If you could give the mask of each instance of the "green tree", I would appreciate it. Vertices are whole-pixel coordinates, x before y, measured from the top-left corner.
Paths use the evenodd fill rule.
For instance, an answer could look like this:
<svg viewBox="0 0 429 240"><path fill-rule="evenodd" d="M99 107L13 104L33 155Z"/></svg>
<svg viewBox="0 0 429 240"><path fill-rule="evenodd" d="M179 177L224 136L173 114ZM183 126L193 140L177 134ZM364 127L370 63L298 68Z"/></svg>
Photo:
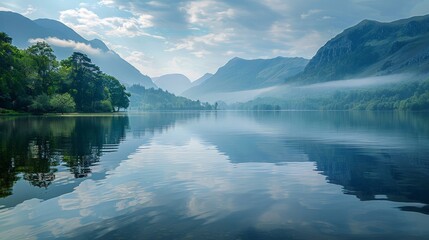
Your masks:
<svg viewBox="0 0 429 240"><path fill-rule="evenodd" d="M0 108L27 111L35 113L43 113L51 111L62 112L78 111L83 112L109 112L128 107L130 94L126 92L126 87L113 77L102 73L99 67L92 63L90 58L84 54L75 52L68 58L58 63L51 47L46 42L38 42L25 50L20 50L12 45L12 39L6 34L0 32Z"/></svg>
<svg viewBox="0 0 429 240"><path fill-rule="evenodd" d="M41 93L50 94L54 91L53 80L55 71L58 67L58 63L51 47L45 42L38 42L30 47L25 51L30 57L32 61L31 65L34 69L36 73L36 77L32 85L34 91L36 95L43 94Z"/></svg>
<svg viewBox="0 0 429 240"><path fill-rule="evenodd" d="M74 100L72 96L68 93L63 93L65 94L54 94L50 100L50 104L54 112L63 113L65 113L74 112L75 110L76 105Z"/></svg>
<svg viewBox="0 0 429 240"><path fill-rule="evenodd" d="M61 62L64 68L70 68L69 76L71 83L72 93L75 100L77 110L86 112L89 111L94 111L96 102L105 99L104 89L101 77L101 72L98 66L92 63L90 58L86 55L82 53L74 52L71 57Z"/></svg>
<svg viewBox="0 0 429 240"><path fill-rule="evenodd" d="M29 100L27 96L25 77L22 75L22 71L20 71L20 67L19 62L21 55L21 51L12 45L12 39L6 34L0 31L0 108L18 109L26 106Z"/></svg>
<svg viewBox="0 0 429 240"><path fill-rule="evenodd" d="M39 114L49 112L51 109L50 100L49 96L45 94L41 94L34 99L32 103L29 107L29 110L34 113Z"/></svg>
<svg viewBox="0 0 429 240"><path fill-rule="evenodd" d="M111 76L104 74L103 76L104 82L107 88L110 95L110 100L114 111L119 111L121 107L122 108L128 108L129 104L129 100L130 94L126 92L126 87L120 83L117 79L112 76Z"/></svg>

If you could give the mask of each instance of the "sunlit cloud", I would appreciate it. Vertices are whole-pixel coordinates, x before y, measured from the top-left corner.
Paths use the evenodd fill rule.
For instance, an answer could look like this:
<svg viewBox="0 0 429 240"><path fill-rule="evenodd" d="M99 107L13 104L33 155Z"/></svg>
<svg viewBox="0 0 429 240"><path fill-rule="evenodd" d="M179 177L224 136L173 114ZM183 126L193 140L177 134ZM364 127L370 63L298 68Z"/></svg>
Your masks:
<svg viewBox="0 0 429 240"><path fill-rule="evenodd" d="M79 51L85 53L94 55L99 54L103 51L97 48L94 48L88 44L72 41L74 40L66 40L53 37L49 37L47 38L43 38L29 39L29 43L34 44L38 42L45 42L53 46L71 48L77 51Z"/></svg>
<svg viewBox="0 0 429 240"><path fill-rule="evenodd" d="M122 17L110 17L102 18L92 11L85 8L79 8L77 9L73 9L65 10L60 12L60 21L61 21L79 32L87 36L101 36L99 35L128 37L145 36L151 37L159 39L164 39L162 36L154 35L148 33L144 30L153 26L152 20L153 16L146 14L141 15L137 17L124 18Z"/></svg>

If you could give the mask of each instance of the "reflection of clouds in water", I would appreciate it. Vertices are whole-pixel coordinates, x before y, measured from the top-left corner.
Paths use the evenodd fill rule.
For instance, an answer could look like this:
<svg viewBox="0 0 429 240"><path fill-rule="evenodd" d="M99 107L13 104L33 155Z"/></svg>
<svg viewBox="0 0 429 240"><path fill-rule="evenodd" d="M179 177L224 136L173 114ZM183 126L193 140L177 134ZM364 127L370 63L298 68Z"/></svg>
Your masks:
<svg viewBox="0 0 429 240"><path fill-rule="evenodd" d="M150 194L146 193L137 182L129 181L131 182L116 185L108 184L98 184L92 180L86 180L79 185L73 193L59 197L58 203L61 208L66 211L74 210L96 208L93 210L99 212L100 205L104 204L108 204L110 207L114 205L116 210L120 211L138 204L143 204L149 200Z"/></svg>
<svg viewBox="0 0 429 240"><path fill-rule="evenodd" d="M322 185L326 184L323 176L314 171L315 167L314 163L309 162L303 163L291 163L283 165L275 165L268 163L250 163L237 165L231 164L227 156L220 154L214 146L203 145L199 140L194 138L189 141L187 145L178 148L162 145L152 145L148 148L144 148L131 159L147 159L144 163L147 172L163 171L163 182L184 183L179 185L184 188L188 194L187 199L187 206L186 216L205 220L212 222L233 213L254 208L254 203L245 197L251 195L266 195L274 200L283 200L289 197L289 191L300 188L304 191L315 191Z"/></svg>
<svg viewBox="0 0 429 240"><path fill-rule="evenodd" d="M19 226L11 229L3 230L2 229L1 236L6 238L3 239L19 239L34 240L38 239L36 236L32 235L34 230L35 229L31 226Z"/></svg>
<svg viewBox="0 0 429 240"><path fill-rule="evenodd" d="M201 220L206 224L224 220L235 213L242 212L244 219L257 229L268 230L283 228L296 228L324 232L337 232L371 233L373 229L366 227L364 222L376 215L385 212L391 212L377 220L392 224L401 224L400 218L405 214L399 211L392 212L391 208L401 205L381 200L378 204L361 203L358 210L353 210L358 200L354 196L337 194L342 191L340 186L327 184L324 176L318 173L313 162L287 163L282 164L256 163L232 164L229 157L219 152L216 146L207 144L195 136L180 140L180 147L170 141L164 142L162 137L172 138L169 132L154 137L148 144L142 146L114 169L107 172L106 178L98 181L86 179L70 193L42 202L35 199L26 201L12 209L0 211L0 224L11 228L1 236L10 239L18 239L23 237L23 233L31 233L35 236L47 237L65 234L72 237L78 234L77 228L111 219L149 207L159 207L174 211L173 215ZM409 223L417 222L418 228L424 229L423 217L415 216ZM155 216L161 213L154 210L144 216L150 219L150 214ZM339 209L345 210L339 216L330 218ZM122 226L109 226L110 231Z"/></svg>
<svg viewBox="0 0 429 240"><path fill-rule="evenodd" d="M84 226L81 222L81 218L79 217L73 217L75 218L69 218L67 219L63 218L59 218L51 220L50 220L44 224L44 227L50 231L51 231L52 235L56 237L60 237L64 235L64 233L67 233L71 232L79 227Z"/></svg>

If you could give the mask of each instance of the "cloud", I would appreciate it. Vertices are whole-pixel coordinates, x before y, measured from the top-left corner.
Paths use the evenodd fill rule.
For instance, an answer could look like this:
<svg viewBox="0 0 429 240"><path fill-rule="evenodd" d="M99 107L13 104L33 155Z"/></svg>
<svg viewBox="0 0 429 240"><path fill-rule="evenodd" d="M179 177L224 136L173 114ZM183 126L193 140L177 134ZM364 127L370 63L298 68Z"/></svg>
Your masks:
<svg viewBox="0 0 429 240"><path fill-rule="evenodd" d="M113 0L100 0L99 3L100 5L113 6L115 3L115 1Z"/></svg>
<svg viewBox="0 0 429 240"><path fill-rule="evenodd" d="M96 55L101 53L103 51L99 49L91 47L89 44L82 43L80 42L76 42L72 40L67 40L61 39L54 37L49 37L47 38L41 39L43 38L29 39L29 43L33 44L39 42L45 42L53 46L69 48L73 48L74 50L89 54Z"/></svg>
<svg viewBox="0 0 429 240"><path fill-rule="evenodd" d="M159 2L160 1L150 1L146 3L147 5L155 7L166 7L167 5L167 4Z"/></svg>
<svg viewBox="0 0 429 240"><path fill-rule="evenodd" d="M138 69L142 72L147 72L147 67L150 65L152 65L152 59L146 56L143 52L137 51L132 51L129 55L125 56L124 57L125 60L129 62Z"/></svg>
<svg viewBox="0 0 429 240"><path fill-rule="evenodd" d="M146 29L154 26L152 22L153 16L148 14L144 14L127 18L119 17L112 17L100 18L97 14L86 8L80 8L76 9L69 9L60 12L60 21L86 36L94 36L101 37L101 35L112 36L131 37L142 36L146 36L164 40L164 37L157 35L153 35L146 32ZM108 1L103 4L112 4Z"/></svg>
<svg viewBox="0 0 429 240"><path fill-rule="evenodd" d="M0 5L0 11L13 11L11 9L6 7L1 7Z"/></svg>
<svg viewBox="0 0 429 240"><path fill-rule="evenodd" d="M32 14L38 10L31 5L31 4L26 7L20 7L19 5L6 3L0 3L0 11L7 11L18 12L25 16L31 15Z"/></svg>
<svg viewBox="0 0 429 240"><path fill-rule="evenodd" d="M318 13L322 12L322 10L318 9L312 9L308 11L307 12L300 15L301 19L305 19L309 17Z"/></svg>
<svg viewBox="0 0 429 240"><path fill-rule="evenodd" d="M202 51L195 51L190 53L198 58L202 58L206 56L207 55L211 54L211 52L204 50L200 50Z"/></svg>
<svg viewBox="0 0 429 240"><path fill-rule="evenodd" d="M213 46L217 45L221 43L225 43L231 38L233 34L229 32L225 32L223 33L216 34L214 33L210 33L205 35L199 36L195 36L187 38L182 40L178 43L174 44L174 47L166 50L167 51L173 51L185 49L188 50L195 50L197 47L197 45L204 45L201 47Z"/></svg>
<svg viewBox="0 0 429 240"><path fill-rule="evenodd" d="M234 9L230 8L226 5L217 1L206 0L204 1L200 1L190 2L185 5L185 7L182 7L181 10L185 11L188 17L188 22L192 24L203 25L210 24L208 25L218 24L226 19L231 19L234 17L235 13Z"/></svg>

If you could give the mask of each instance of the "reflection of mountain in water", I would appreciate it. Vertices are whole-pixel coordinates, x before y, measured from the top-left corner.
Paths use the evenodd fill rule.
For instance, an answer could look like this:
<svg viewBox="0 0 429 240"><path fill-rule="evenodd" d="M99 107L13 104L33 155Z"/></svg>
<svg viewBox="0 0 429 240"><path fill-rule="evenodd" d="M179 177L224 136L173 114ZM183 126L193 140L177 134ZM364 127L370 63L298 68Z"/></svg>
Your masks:
<svg viewBox="0 0 429 240"><path fill-rule="evenodd" d="M223 117L221 121L214 121L196 128L202 139L216 146L218 150L226 154L232 163L261 162L280 163L284 162L311 161L316 162L317 170L326 175L329 182L343 186L345 193L356 195L361 201L381 199L392 201L408 203L424 203L425 207L405 206L402 210L416 211L429 214L429 186L426 181L429 177L429 129L428 114L355 112L292 112L278 113L268 112L266 113L247 113L247 116Z"/></svg>
<svg viewBox="0 0 429 240"><path fill-rule="evenodd" d="M429 128L427 124L427 115L396 113L382 113L376 114L371 113L346 115L347 120L330 116L323 125L329 128L329 124L337 127L337 140L332 142L326 141L310 141L309 139L299 142L310 161L316 162L317 170L326 175L328 182L344 186L344 193L355 195L362 201L371 200L386 200L407 203L419 203L426 204L422 207L410 206L401 207L401 209L429 214L429 186L426 181L429 177L429 152L427 148ZM348 140L342 142L341 137ZM357 137L353 140L354 133Z"/></svg>
<svg viewBox="0 0 429 240"><path fill-rule="evenodd" d="M401 208L404 210L415 211L429 214L429 185L426 183L429 178L429 159L426 157L428 153L414 152L405 152L387 149L374 152L347 146L324 144L306 144L304 149L309 156L309 160L317 162L317 170L327 176L327 180L331 183L342 185L346 194L351 194L356 195L361 201L372 200L386 200L398 202L420 203L427 204L423 207L408 206Z"/></svg>

